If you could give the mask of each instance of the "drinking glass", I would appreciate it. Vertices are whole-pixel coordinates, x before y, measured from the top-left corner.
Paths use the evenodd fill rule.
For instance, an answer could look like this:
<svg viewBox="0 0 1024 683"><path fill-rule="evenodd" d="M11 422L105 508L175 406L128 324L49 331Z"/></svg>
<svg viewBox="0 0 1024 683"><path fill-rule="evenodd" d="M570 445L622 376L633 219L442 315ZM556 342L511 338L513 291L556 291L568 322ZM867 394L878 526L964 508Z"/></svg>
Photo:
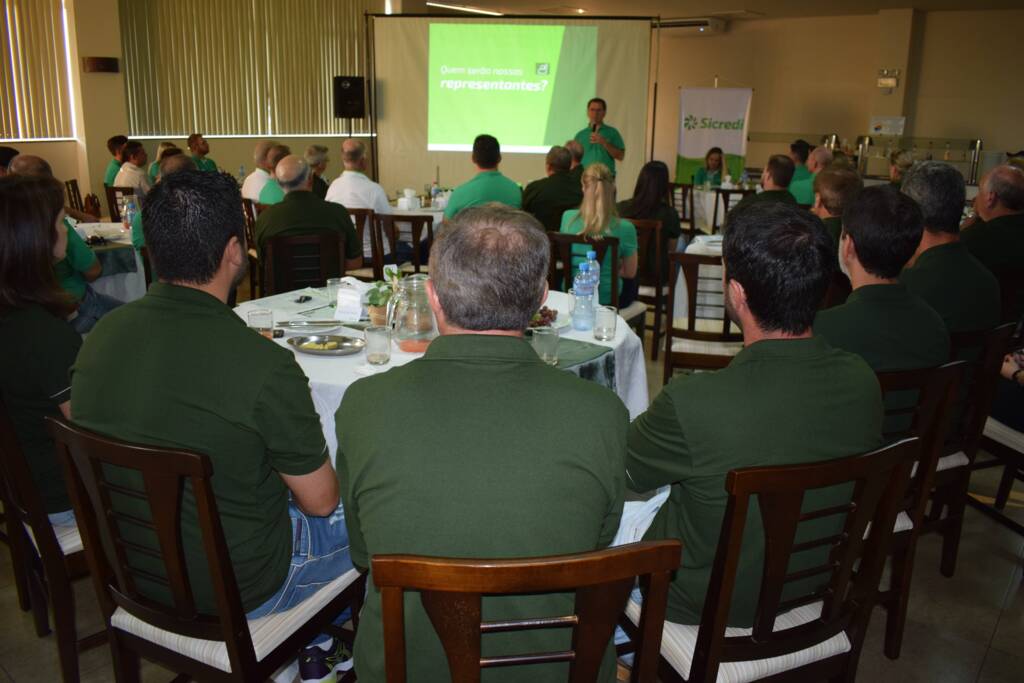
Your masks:
<svg viewBox="0 0 1024 683"><path fill-rule="evenodd" d="M365 347L368 363L372 365L382 365L386 364L390 361L391 349L391 329L387 326L369 326L364 331Z"/></svg>
<svg viewBox="0 0 1024 683"><path fill-rule="evenodd" d="M615 337L617 320L618 318L617 309L610 306L598 306L595 312L594 335L595 339L602 341L612 341Z"/></svg>
<svg viewBox="0 0 1024 683"><path fill-rule="evenodd" d="M330 278L326 280L326 292L328 300L330 306L335 307L337 302L338 292L342 284L342 278Z"/></svg>
<svg viewBox="0 0 1024 683"><path fill-rule="evenodd" d="M574 288L570 288L566 292L568 296L568 315L570 319L575 310L576 304L576 297Z"/></svg>
<svg viewBox="0 0 1024 683"><path fill-rule="evenodd" d="M247 314L247 323L249 327L255 330L264 336L271 339L273 338L273 311L269 309L254 309Z"/></svg>
<svg viewBox="0 0 1024 683"><path fill-rule="evenodd" d="M532 345L539 358L545 363L553 366L557 364L558 360L558 346L559 336L558 329L553 327L539 327L533 328L532 335Z"/></svg>

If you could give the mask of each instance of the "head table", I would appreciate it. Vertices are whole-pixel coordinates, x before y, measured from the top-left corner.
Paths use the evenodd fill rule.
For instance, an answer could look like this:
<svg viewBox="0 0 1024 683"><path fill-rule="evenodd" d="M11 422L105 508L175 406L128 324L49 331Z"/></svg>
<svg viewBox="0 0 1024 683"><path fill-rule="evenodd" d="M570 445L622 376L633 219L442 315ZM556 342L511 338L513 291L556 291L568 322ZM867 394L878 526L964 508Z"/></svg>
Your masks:
<svg viewBox="0 0 1024 683"><path fill-rule="evenodd" d="M390 362L383 366L370 366L363 352L348 356L316 356L295 351L287 343L287 337L292 335L287 333L285 338L278 338L273 341L293 352L299 365L309 380L315 408L320 417L326 440L332 457L336 454L337 445L334 416L348 387L358 379L380 373L412 361L424 354L402 352L393 343ZM640 340L623 319L618 318L615 339L605 342L595 340L591 331L577 331L569 327L561 329L561 337L589 342L611 348L615 358L615 384L617 392L634 420L649 406L644 356ZM307 319L323 320L332 317L333 310L326 305L326 297L322 290L306 290L280 294L243 303L234 309L244 320L253 309L268 309L273 311L275 324L286 320ZM568 312L568 296L561 292L551 292L545 305L561 312ZM355 329L342 328L328 333L362 338L362 332ZM295 301L300 294L310 295L312 300L300 304Z"/></svg>

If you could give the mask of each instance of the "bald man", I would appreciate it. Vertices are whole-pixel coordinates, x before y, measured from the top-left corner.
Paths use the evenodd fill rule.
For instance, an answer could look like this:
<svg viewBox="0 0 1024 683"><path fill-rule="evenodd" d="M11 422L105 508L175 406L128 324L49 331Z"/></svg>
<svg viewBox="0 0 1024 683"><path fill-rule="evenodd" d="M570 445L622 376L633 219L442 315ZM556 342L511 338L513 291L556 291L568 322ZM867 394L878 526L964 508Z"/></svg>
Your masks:
<svg viewBox="0 0 1024 683"><path fill-rule="evenodd" d="M267 167L270 171L272 176L260 191L259 196L258 203L266 205L278 204L284 197L285 193L276 176L276 169L281 160L292 153L288 146L280 144L275 144L269 150L266 157Z"/></svg>
<svg viewBox="0 0 1024 683"><path fill-rule="evenodd" d="M815 201L814 181L818 173L824 170L832 162L833 156L831 151L820 145L809 152L806 162L806 169L807 173L798 178L795 173L789 187L789 191L800 205L811 207Z"/></svg>
<svg viewBox="0 0 1024 683"><path fill-rule="evenodd" d="M970 227L961 233L961 241L976 259L982 262L1000 281L1001 287L1007 287L1009 277L1015 272L1019 273L1022 268L1024 249L1024 169L1004 163L982 176L974 202L974 207L978 220ZM1024 312L1024 291L1018 290L1015 297L1016 304L1007 319L1019 320Z"/></svg>
<svg viewBox="0 0 1024 683"><path fill-rule="evenodd" d="M262 211L258 217L255 228L256 246L262 260L267 242L276 237L313 234L331 231L337 232L344 241L345 270L362 268L363 253L350 217L344 206L320 199L312 191L312 173L309 166L301 156L287 155L278 162L275 171L276 180L284 193L282 201Z"/></svg>
<svg viewBox="0 0 1024 683"><path fill-rule="evenodd" d="M366 176L367 162L365 144L357 139L351 138L343 141L341 150L344 172L330 184L326 196L326 201L336 203L351 209L371 209L377 214L389 214L391 210L386 193L380 185ZM363 254L365 259L371 259L371 242L368 231L364 229ZM385 257L390 254L390 245L384 240Z"/></svg>
<svg viewBox="0 0 1024 683"><path fill-rule="evenodd" d="M274 167L268 163L268 152L277 144L271 140L261 140L254 146L253 159L256 168L244 180L241 191L242 197L247 200L258 202L261 191L266 183L271 180Z"/></svg>
<svg viewBox="0 0 1024 683"><path fill-rule="evenodd" d="M159 162L157 180L157 184L169 175L184 170L197 170L198 166L192 157L179 152L177 154L167 155ZM132 243L135 248L140 249L145 245L143 226L142 212L136 212L132 221L131 230Z"/></svg>

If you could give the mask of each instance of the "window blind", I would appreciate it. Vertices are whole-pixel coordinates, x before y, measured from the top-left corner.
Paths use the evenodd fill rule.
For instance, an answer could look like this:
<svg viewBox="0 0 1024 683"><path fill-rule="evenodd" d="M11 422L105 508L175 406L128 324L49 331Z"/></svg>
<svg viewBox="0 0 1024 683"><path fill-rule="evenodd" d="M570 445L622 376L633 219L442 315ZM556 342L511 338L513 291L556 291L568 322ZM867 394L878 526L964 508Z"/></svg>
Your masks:
<svg viewBox="0 0 1024 683"><path fill-rule="evenodd" d="M364 12L379 10L380 0L196 0L119 0L130 135L186 135L192 132L220 135L342 134L350 132L348 120L333 118L332 77L339 75L357 76L366 74ZM351 133L368 132L368 120L352 120Z"/></svg>

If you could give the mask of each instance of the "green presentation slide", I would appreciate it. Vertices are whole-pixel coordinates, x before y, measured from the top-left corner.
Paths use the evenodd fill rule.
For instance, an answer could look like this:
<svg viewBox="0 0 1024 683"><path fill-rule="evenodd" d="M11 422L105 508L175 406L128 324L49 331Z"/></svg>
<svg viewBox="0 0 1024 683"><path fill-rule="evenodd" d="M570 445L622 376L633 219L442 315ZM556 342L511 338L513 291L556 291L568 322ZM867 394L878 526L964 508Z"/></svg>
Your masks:
<svg viewBox="0 0 1024 683"><path fill-rule="evenodd" d="M546 153L551 146L564 143L587 125L586 102L595 95L597 27L584 26L431 23L429 34L428 120L428 151L470 151L476 134L494 134L505 152Z"/></svg>

